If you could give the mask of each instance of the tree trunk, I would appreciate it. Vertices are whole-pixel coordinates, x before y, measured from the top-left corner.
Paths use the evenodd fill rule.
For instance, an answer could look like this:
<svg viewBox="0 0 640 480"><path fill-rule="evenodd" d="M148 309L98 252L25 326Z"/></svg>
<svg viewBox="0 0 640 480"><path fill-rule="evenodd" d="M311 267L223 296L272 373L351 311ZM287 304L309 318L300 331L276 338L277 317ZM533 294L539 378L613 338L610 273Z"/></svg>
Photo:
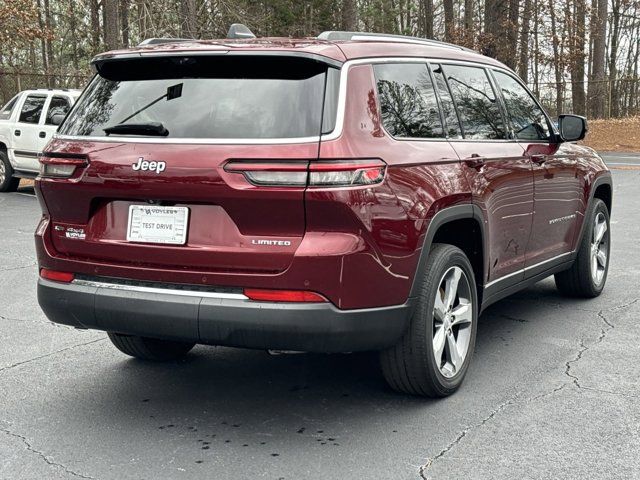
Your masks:
<svg viewBox="0 0 640 480"><path fill-rule="evenodd" d="M198 37L196 17L196 4L195 0L180 0L181 25L180 36L188 38L196 38Z"/></svg>
<svg viewBox="0 0 640 480"><path fill-rule="evenodd" d="M474 18L473 11L473 0L464 0L464 27L465 33L464 37L465 43L467 47L472 48L475 44L475 29L473 19Z"/></svg>
<svg viewBox="0 0 640 480"><path fill-rule="evenodd" d="M556 27L556 15L554 7L554 0L549 0L552 39L553 61L553 67L555 76L556 98L556 115L561 114L563 109L562 70L561 72L559 45L559 40Z"/></svg>
<svg viewBox="0 0 640 480"><path fill-rule="evenodd" d="M97 54L100 49L100 35L101 31L100 26L100 20L99 5L98 0L90 0L90 15L91 37L91 51L93 55Z"/></svg>
<svg viewBox="0 0 640 480"><path fill-rule="evenodd" d="M427 38L434 39L434 23L433 8L434 10L433 0L421 0L422 14L422 21L423 25L422 30L422 34Z"/></svg>
<svg viewBox="0 0 640 480"><path fill-rule="evenodd" d="M591 112L591 116L595 118L603 118L605 114L606 97L607 93L605 73L606 33L606 23L608 7L608 0L597 0L597 9L592 12L593 32L592 73L588 88L589 92L589 104Z"/></svg>
<svg viewBox="0 0 640 480"><path fill-rule="evenodd" d="M484 19L485 23L484 34L484 44L481 52L486 55L495 58L506 64L511 63L514 56L512 50L514 45L507 45L504 39L505 28L509 25L509 8L510 0L485 0L485 6Z"/></svg>
<svg viewBox="0 0 640 480"><path fill-rule="evenodd" d="M118 49L120 46L118 14L118 0L103 0L104 28L104 37L106 48L110 50Z"/></svg>
<svg viewBox="0 0 640 480"><path fill-rule="evenodd" d="M518 65L518 71L519 75L524 82L528 83L529 50L530 21L529 18L531 14L531 0L525 0L522 21L522 27L520 39L520 55Z"/></svg>
<svg viewBox="0 0 640 480"><path fill-rule="evenodd" d="M620 31L620 0L613 0L612 5L612 16L609 63L609 87L610 89L608 97L610 100L608 113L615 118L619 116L619 104L617 78L618 74L617 64L618 50L618 46Z"/></svg>
<svg viewBox="0 0 640 480"><path fill-rule="evenodd" d="M586 15L586 7L585 0L575 0L575 31L573 36L571 60L572 62L571 72L572 90L572 105L574 114L585 115L585 88L584 84L585 78L585 43L586 33L585 29Z"/></svg>
<svg viewBox="0 0 640 480"><path fill-rule="evenodd" d="M43 68L45 75L45 82L47 87L50 88L51 86L49 72L50 71L47 44L45 37L45 35L42 35L40 41L41 39L41 52L42 58ZM38 0L37 4L38 10L38 22L40 30L43 31L45 30L45 23L43 19L41 14L42 8L40 0Z"/></svg>
<svg viewBox="0 0 640 480"><path fill-rule="evenodd" d="M453 0L443 0L444 13L445 29L445 41L450 42L454 42L456 37L455 32L454 15L454 11Z"/></svg>
<svg viewBox="0 0 640 480"><path fill-rule="evenodd" d="M341 28L346 31L357 31L357 9L356 0L342 0L341 23Z"/></svg>
<svg viewBox="0 0 640 480"><path fill-rule="evenodd" d="M129 47L129 36L130 32L129 23L129 4L130 0L120 0L120 17L121 23L122 45L125 49Z"/></svg>
<svg viewBox="0 0 640 480"><path fill-rule="evenodd" d="M519 1L520 0L509 0L508 9L509 7L508 16L508 22L506 26L507 45L505 45L507 51L505 53L503 62L509 67L515 70L517 57L515 54L515 49L517 44L518 34Z"/></svg>

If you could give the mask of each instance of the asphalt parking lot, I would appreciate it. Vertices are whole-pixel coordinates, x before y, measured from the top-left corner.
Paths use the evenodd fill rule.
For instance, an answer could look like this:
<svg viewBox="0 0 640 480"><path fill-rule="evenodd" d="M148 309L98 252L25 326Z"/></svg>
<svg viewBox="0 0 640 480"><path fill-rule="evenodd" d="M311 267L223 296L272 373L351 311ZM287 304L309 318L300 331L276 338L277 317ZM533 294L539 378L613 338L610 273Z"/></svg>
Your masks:
<svg viewBox="0 0 640 480"><path fill-rule="evenodd" d="M601 297L588 301L561 298L550 278L491 307L481 316L475 356L465 383L457 394L440 402L407 397L388 390L371 355L300 355L272 356L260 351L199 347L183 362L160 365L131 360L116 350L101 332L80 331L48 322L36 303L37 270L32 237L40 210L30 188L0 196L0 479L194 479L344 479L348 478L403 479L441 479L640 478L640 257L640 155L609 155L615 181L611 263L607 286Z"/></svg>

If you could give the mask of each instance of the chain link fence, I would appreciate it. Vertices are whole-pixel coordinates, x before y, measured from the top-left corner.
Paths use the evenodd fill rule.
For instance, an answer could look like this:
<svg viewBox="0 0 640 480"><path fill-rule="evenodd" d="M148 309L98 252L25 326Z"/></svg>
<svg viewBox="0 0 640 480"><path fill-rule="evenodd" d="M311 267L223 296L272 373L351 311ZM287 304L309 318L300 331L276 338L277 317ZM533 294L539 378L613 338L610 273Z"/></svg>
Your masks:
<svg viewBox="0 0 640 480"><path fill-rule="evenodd" d="M91 77L89 74L57 74L35 73L13 72L0 71L0 105L4 105L9 100L17 93L23 90L45 88L70 89L82 89Z"/></svg>
<svg viewBox="0 0 640 480"><path fill-rule="evenodd" d="M591 118L620 118L640 115L640 78L636 77L622 78L615 81L607 80L580 84L584 90L584 107L580 109L573 105L573 85L570 81L560 83L550 82L540 83L536 85L530 85L531 89L536 92L540 101L550 115L556 116L562 113L582 113Z"/></svg>

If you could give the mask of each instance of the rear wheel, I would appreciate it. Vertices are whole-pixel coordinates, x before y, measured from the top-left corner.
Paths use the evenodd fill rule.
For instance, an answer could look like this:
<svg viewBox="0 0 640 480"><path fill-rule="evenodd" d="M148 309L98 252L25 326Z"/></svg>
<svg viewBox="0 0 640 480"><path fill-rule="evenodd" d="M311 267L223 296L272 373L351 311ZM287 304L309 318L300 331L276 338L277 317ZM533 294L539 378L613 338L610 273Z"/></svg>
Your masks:
<svg viewBox="0 0 640 480"><path fill-rule="evenodd" d="M421 281L418 303L407 331L395 346L381 352L381 364L384 377L392 388L400 392L431 397L443 397L451 394L459 388L467 371L475 345L477 317L477 294L473 270L465 254L458 247L436 243L431 250L426 268L426 275Z"/></svg>
<svg viewBox="0 0 640 480"><path fill-rule="evenodd" d="M599 296L604 287L608 273L610 246L610 236L609 213L605 203L599 199L594 199L593 204L586 219L585 231L575 260L571 268L555 275L555 282L560 292L566 295L588 298Z"/></svg>
<svg viewBox="0 0 640 480"><path fill-rule="evenodd" d="M146 337L134 336L108 332L108 335L112 343L122 352L133 357L145 360L158 361L166 361L175 360L184 357L196 344L156 339Z"/></svg>
<svg viewBox="0 0 640 480"><path fill-rule="evenodd" d="M9 192L17 190L20 180L21 179L13 177L14 172L7 155L6 151L0 151L0 192Z"/></svg>

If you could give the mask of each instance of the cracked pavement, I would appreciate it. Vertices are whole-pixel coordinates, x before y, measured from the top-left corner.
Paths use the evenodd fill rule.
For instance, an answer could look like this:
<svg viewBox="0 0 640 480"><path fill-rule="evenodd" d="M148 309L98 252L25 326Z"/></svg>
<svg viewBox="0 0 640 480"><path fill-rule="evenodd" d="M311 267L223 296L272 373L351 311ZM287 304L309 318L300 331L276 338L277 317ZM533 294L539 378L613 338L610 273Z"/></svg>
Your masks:
<svg viewBox="0 0 640 480"><path fill-rule="evenodd" d="M562 298L549 279L490 307L480 318L475 356L463 388L452 397L439 401L400 396L386 388L372 355L286 355L272 357L263 352L198 346L186 361L160 365L137 362L119 353L101 332L81 331L47 322L36 302L34 250L30 234L39 219L39 208L35 198L22 194L0 194L0 424L0 479L189 479L196 478L335 479L354 478L443 479L640 478L640 377L635 366L640 363L640 260L637 240L640 236L640 170L614 170L614 210L612 218L612 264L604 295L590 301Z"/></svg>

